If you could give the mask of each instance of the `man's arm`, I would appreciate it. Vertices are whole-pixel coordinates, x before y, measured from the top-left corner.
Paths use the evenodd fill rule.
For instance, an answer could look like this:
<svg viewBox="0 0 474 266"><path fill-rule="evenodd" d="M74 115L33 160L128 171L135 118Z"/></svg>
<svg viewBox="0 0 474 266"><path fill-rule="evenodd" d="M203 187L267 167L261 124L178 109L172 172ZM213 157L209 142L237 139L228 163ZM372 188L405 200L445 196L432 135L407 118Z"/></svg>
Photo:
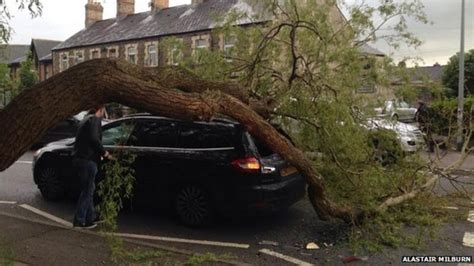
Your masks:
<svg viewBox="0 0 474 266"><path fill-rule="evenodd" d="M90 140L90 144L93 150L101 156L105 156L106 152L102 144L101 135L100 133L101 129L100 120L96 119L93 119L89 122L91 122L90 127L90 135L91 139Z"/></svg>

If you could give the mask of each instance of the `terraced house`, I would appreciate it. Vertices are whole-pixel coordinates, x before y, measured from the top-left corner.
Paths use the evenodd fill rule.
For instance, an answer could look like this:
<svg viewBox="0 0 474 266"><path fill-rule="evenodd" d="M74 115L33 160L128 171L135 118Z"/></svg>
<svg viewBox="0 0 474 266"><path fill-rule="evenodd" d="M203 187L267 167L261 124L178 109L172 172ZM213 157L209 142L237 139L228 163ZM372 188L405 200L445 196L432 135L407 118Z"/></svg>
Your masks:
<svg viewBox="0 0 474 266"><path fill-rule="evenodd" d="M239 12L243 11L251 16L258 11L244 0L192 0L192 4L169 7L169 0L152 0L150 11L135 13L135 0L117 0L117 14L115 18L103 20L103 8L99 1L89 0L85 6L86 11L85 28L54 48L52 54L55 74L65 70L74 65L89 59L100 58L119 58L124 59L132 63L150 67L167 64L178 65L181 59L191 56L201 49L230 50L234 44L232 39L221 36L213 36L210 31L218 26L214 18L224 16L232 11ZM160 50L160 43L165 37L175 37L180 45L163 51ZM263 23L265 19L259 20L244 19L239 21L240 25Z"/></svg>

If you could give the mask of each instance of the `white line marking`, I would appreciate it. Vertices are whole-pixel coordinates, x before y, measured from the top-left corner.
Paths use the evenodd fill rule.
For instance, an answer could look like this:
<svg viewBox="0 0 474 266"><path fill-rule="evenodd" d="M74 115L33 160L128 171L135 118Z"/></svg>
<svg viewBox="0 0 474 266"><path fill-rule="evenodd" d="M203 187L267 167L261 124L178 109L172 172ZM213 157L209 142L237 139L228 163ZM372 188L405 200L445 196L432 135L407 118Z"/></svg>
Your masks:
<svg viewBox="0 0 474 266"><path fill-rule="evenodd" d="M34 162L30 161L17 161L14 163L23 164L31 164Z"/></svg>
<svg viewBox="0 0 474 266"><path fill-rule="evenodd" d="M473 222L474 224L474 210L472 210L470 211L469 212L467 220L470 222Z"/></svg>
<svg viewBox="0 0 474 266"><path fill-rule="evenodd" d="M463 245L469 247L474 247L474 233L466 232L465 232L463 240Z"/></svg>
<svg viewBox="0 0 474 266"><path fill-rule="evenodd" d="M13 205L18 203L15 201L0 201L0 204L10 204Z"/></svg>
<svg viewBox="0 0 474 266"><path fill-rule="evenodd" d="M72 227L73 226L72 223L71 223L60 218L45 212L35 208L31 206L26 204L23 204L19 206L21 207L32 212L44 217L48 219L56 222L60 224L68 227Z"/></svg>
<svg viewBox="0 0 474 266"><path fill-rule="evenodd" d="M111 235L122 237L125 237L138 239L153 240L171 242L183 243L194 244L207 245L214 246L229 247L247 249L251 246L247 244L232 243L230 242L221 242L202 240L185 239L168 237L155 236L145 235L134 234L122 233L111 233Z"/></svg>
<svg viewBox="0 0 474 266"><path fill-rule="evenodd" d="M441 207L444 209L455 210L459 210L459 208L457 207L450 206Z"/></svg>
<svg viewBox="0 0 474 266"><path fill-rule="evenodd" d="M279 258L288 262L292 263L296 265L300 265L307 266L313 265L313 264L305 262L295 258L279 253L273 251L268 249L262 249L258 251L261 253L262 253Z"/></svg>

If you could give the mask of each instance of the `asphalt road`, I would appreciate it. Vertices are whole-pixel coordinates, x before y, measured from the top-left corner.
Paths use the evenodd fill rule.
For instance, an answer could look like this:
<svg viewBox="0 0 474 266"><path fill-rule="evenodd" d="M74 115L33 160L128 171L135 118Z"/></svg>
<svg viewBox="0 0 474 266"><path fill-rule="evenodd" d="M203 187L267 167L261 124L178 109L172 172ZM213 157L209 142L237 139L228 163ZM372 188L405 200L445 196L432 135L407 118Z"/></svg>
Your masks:
<svg viewBox="0 0 474 266"><path fill-rule="evenodd" d="M342 224L319 221L308 201L304 199L283 213L269 217L261 217L235 220L221 220L208 228L193 229L178 224L170 214L164 213L155 213L145 210L122 213L119 218L119 232L124 233L191 239L249 244L251 248L245 249L178 243L166 243L170 246L204 252L213 252L219 254L231 254L240 260L248 263L260 265L288 265L286 261L271 256L260 254L259 250L266 248L313 264L342 264L340 256L352 255L347 246L345 235L347 227ZM23 204L27 204L68 221L72 221L75 207L75 202L48 202L44 200L33 181L31 167L32 151L20 158L15 164L5 171L0 173L0 201L15 201ZM453 238L451 242L447 240L437 240L449 245L450 249L433 241L428 248L433 254L454 255L461 255L474 254L473 250L462 246L462 236L465 231L474 231L473 224L468 222L461 222L457 224L446 226L440 239ZM382 261L390 262L399 260L399 256L405 254L416 254L416 251L392 250L384 255L377 255L363 264L378 264ZM308 242L315 242L323 248L319 250L310 251L303 248ZM271 241L278 245L261 244L262 241ZM323 243L327 243L330 247L325 247Z"/></svg>

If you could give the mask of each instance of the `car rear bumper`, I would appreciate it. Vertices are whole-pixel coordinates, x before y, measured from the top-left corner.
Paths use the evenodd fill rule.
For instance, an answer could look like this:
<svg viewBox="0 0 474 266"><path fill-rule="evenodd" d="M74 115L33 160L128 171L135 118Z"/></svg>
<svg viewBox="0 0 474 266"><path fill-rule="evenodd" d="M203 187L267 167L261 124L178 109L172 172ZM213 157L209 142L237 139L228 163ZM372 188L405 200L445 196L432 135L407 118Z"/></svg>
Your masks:
<svg viewBox="0 0 474 266"><path fill-rule="evenodd" d="M233 215L242 216L274 213L286 209L303 198L305 194L306 183L300 174L295 174L285 180L275 183L258 185L250 187L237 189L232 193L227 194L226 200L217 200L218 204L217 208L220 213L226 215ZM234 195L234 197L229 199L230 195Z"/></svg>

